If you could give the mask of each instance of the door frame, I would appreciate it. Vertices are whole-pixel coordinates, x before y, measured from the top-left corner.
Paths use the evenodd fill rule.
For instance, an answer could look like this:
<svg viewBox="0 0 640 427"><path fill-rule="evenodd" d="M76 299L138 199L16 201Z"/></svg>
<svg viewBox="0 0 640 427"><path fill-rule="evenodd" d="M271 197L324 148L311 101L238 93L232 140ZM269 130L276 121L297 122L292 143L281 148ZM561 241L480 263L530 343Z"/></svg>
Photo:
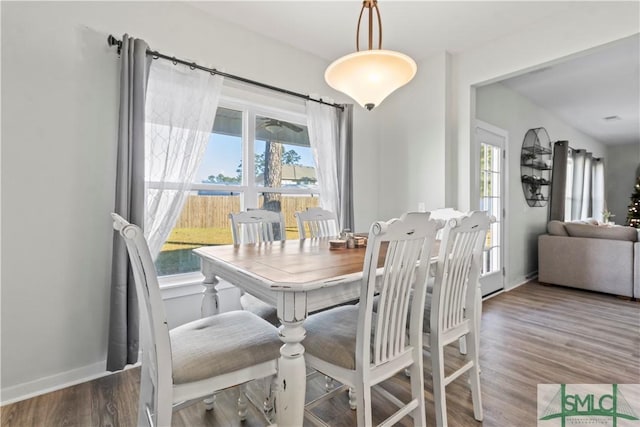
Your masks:
<svg viewBox="0 0 640 427"><path fill-rule="evenodd" d="M472 125L472 156L471 163L473 167L471 171L473 175L472 180L471 204L472 210L479 209L480 195L480 170L479 166L480 156L480 143L477 137L477 129L481 129L486 132L493 134L500 138L504 141L502 148L503 153L501 177L501 209L502 223L500 248L501 246L502 288L486 295L491 296L506 289L509 253L508 248L507 230L509 229L509 222L510 212L508 212L509 179L509 136L508 131L491 124L478 119L474 119Z"/></svg>

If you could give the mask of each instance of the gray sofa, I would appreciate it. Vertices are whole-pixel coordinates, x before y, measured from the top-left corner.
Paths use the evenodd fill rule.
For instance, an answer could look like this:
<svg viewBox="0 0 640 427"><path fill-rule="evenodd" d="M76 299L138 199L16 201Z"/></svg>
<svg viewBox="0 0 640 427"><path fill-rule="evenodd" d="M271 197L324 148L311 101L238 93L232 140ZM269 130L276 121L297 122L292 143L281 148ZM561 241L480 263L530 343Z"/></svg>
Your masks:
<svg viewBox="0 0 640 427"><path fill-rule="evenodd" d="M630 227L603 225L596 225L592 223L550 221L548 225L548 234L539 236L538 243L538 273L540 282L567 286L635 298L640 298L640 247L639 230Z"/></svg>

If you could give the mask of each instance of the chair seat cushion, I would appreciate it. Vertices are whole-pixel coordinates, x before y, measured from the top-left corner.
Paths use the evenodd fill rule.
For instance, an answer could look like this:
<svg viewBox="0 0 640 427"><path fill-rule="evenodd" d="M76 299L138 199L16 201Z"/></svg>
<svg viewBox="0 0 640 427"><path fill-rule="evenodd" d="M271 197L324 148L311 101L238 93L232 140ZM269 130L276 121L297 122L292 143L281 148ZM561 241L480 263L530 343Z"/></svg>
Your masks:
<svg viewBox="0 0 640 427"><path fill-rule="evenodd" d="M233 311L194 321L178 327L170 331L172 354L173 380L174 384L182 384L201 380L228 373L278 358L280 354L279 350L282 344L279 338L277 329L266 321L247 311Z"/></svg>
<svg viewBox="0 0 640 427"><path fill-rule="evenodd" d="M357 327L359 307L354 305L346 305L309 316L305 322L306 336L304 343L306 353L333 364L348 369L355 370L355 356Z"/></svg>
<svg viewBox="0 0 640 427"><path fill-rule="evenodd" d="M275 326L279 326L280 322L277 316L277 309L255 297L249 294L244 293L241 297L240 301L243 309L252 313L265 320L271 324Z"/></svg>

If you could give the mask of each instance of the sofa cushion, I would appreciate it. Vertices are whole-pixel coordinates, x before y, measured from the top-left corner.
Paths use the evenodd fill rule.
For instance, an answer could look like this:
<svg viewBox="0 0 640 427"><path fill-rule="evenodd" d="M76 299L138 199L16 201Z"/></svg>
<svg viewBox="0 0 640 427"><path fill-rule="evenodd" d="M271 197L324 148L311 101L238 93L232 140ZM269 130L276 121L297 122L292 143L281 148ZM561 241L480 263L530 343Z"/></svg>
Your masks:
<svg viewBox="0 0 640 427"><path fill-rule="evenodd" d="M620 226L597 226L588 224L566 223L564 225L568 235L573 237L596 238L614 240L621 240L635 242L638 240L638 233L636 229L632 227Z"/></svg>
<svg viewBox="0 0 640 427"><path fill-rule="evenodd" d="M547 228L548 234L553 235L564 236L568 236L568 234L565 228L565 226L564 222L556 220L553 220L548 223Z"/></svg>

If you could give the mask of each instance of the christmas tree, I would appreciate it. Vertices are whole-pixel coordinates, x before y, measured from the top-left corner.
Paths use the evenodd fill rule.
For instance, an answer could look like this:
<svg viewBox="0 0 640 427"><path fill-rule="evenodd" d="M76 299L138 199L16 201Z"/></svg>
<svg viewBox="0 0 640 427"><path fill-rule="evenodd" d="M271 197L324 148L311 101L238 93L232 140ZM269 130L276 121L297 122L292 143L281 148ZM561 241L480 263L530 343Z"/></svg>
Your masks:
<svg viewBox="0 0 640 427"><path fill-rule="evenodd" d="M628 208L627 221L627 225L637 228L640 228L640 176L638 176L634 187L634 191L631 197L631 202Z"/></svg>

